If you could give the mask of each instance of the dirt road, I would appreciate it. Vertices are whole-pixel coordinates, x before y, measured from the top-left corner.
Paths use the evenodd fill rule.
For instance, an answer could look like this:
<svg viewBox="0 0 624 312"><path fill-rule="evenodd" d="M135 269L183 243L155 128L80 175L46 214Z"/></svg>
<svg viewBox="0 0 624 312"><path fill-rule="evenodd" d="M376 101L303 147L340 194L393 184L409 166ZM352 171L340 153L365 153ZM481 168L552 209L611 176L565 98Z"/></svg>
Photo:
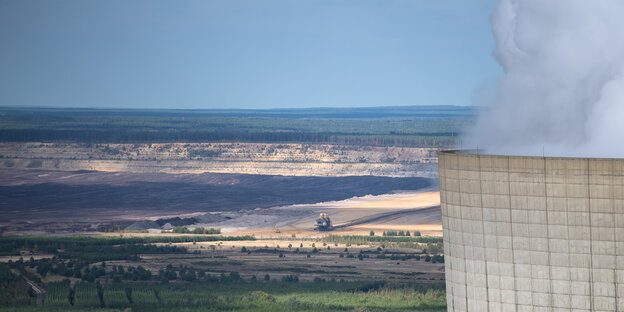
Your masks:
<svg viewBox="0 0 624 312"><path fill-rule="evenodd" d="M22 276L24 279L31 287L35 293L37 297L36 302L37 306L39 307L43 306L43 303L45 291L43 288L41 288L36 284L30 280L25 276L22 275L19 271L15 269L11 269L12 272L17 275Z"/></svg>
<svg viewBox="0 0 624 312"><path fill-rule="evenodd" d="M215 225L225 232L235 234L251 234L263 236L271 236L278 233L311 236L326 235L327 233L338 234L368 235L370 231L381 232L389 230L419 232L424 235L441 236L442 232L439 204L439 193L429 188L421 191L407 192L374 196L355 197L347 200L341 201L326 202L313 205L293 205L268 209L255 213L249 213ZM320 212L327 212L336 228L330 232L324 232L314 231L313 223Z"/></svg>
<svg viewBox="0 0 624 312"><path fill-rule="evenodd" d="M398 217L405 216L413 214L427 213L432 212L438 212L441 206L433 206L433 207L404 210L397 211L386 213L376 216L369 217L357 220L347 223L339 225L334 226L334 229L340 229L360 225L371 223L379 223L379 222L389 218L393 219Z"/></svg>

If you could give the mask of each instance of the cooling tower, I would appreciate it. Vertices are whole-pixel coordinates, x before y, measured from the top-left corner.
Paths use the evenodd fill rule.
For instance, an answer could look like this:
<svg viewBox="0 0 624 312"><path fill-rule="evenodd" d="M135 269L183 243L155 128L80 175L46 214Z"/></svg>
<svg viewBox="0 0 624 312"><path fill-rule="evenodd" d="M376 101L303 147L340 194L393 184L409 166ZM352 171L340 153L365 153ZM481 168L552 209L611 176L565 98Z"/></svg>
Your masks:
<svg viewBox="0 0 624 312"><path fill-rule="evenodd" d="M467 152L448 151L439 153L439 170L441 205L444 234L444 244L448 311L494 312L501 311L624 311L624 159L597 159L479 155Z"/></svg>

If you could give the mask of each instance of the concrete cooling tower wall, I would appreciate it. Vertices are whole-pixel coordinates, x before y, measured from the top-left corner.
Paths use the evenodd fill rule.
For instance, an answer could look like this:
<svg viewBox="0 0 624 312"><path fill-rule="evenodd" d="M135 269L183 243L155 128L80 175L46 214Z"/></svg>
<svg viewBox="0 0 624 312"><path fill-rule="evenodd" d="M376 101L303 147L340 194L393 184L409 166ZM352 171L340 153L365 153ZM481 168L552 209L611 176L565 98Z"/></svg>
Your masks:
<svg viewBox="0 0 624 312"><path fill-rule="evenodd" d="M593 159L478 155L459 152L440 152L439 157L439 174L442 217L443 221L448 311L505 311L624 311L624 159Z"/></svg>

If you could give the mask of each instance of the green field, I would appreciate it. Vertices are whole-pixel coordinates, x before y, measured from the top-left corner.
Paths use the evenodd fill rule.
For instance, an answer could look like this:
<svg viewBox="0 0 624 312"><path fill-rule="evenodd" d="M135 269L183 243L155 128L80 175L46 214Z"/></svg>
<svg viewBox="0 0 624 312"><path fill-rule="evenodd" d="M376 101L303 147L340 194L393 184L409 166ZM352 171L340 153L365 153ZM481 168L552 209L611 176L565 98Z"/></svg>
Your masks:
<svg viewBox="0 0 624 312"><path fill-rule="evenodd" d="M173 285L151 284L117 284L101 286L91 283L77 283L71 292L68 287L57 287L53 285L47 295L44 307L52 311L63 310L79 311L103 308L120 309L131 308L135 311L168 311L172 310L203 311L444 311L446 305L444 292L440 285L433 285L423 288L415 284L396 286L388 286L383 283L357 282L340 282L324 281L303 283L278 281L260 282L229 281L225 282L180 284Z"/></svg>

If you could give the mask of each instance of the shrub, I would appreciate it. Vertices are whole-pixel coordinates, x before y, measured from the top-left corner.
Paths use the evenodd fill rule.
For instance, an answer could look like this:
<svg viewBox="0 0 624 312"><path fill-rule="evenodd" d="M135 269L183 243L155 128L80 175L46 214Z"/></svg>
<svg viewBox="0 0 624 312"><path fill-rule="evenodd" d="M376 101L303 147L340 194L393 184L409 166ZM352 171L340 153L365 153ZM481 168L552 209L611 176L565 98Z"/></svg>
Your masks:
<svg viewBox="0 0 624 312"><path fill-rule="evenodd" d="M270 294L263 291L258 290L256 291L252 291L249 296L253 301L266 302L275 302L275 297Z"/></svg>
<svg viewBox="0 0 624 312"><path fill-rule="evenodd" d="M295 275L287 275L282 277L282 282L299 282L299 277Z"/></svg>
<svg viewBox="0 0 624 312"><path fill-rule="evenodd" d="M285 302L287 306L291 307L294 311L303 310L310 310L313 306L312 304L299 301L295 297L291 297Z"/></svg>
<svg viewBox="0 0 624 312"><path fill-rule="evenodd" d="M431 257L431 262L434 263L444 263L444 256L442 255L435 255Z"/></svg>
<svg viewBox="0 0 624 312"><path fill-rule="evenodd" d="M241 280L240 274L237 272L230 272L228 280L229 279L231 281L237 281Z"/></svg>
<svg viewBox="0 0 624 312"><path fill-rule="evenodd" d="M191 233L189 229L185 227L179 226L175 226L172 231L174 233Z"/></svg>
<svg viewBox="0 0 624 312"><path fill-rule="evenodd" d="M136 281L137 280L150 280L152 276L152 274L151 272L140 265L133 270L132 275L132 279Z"/></svg>

